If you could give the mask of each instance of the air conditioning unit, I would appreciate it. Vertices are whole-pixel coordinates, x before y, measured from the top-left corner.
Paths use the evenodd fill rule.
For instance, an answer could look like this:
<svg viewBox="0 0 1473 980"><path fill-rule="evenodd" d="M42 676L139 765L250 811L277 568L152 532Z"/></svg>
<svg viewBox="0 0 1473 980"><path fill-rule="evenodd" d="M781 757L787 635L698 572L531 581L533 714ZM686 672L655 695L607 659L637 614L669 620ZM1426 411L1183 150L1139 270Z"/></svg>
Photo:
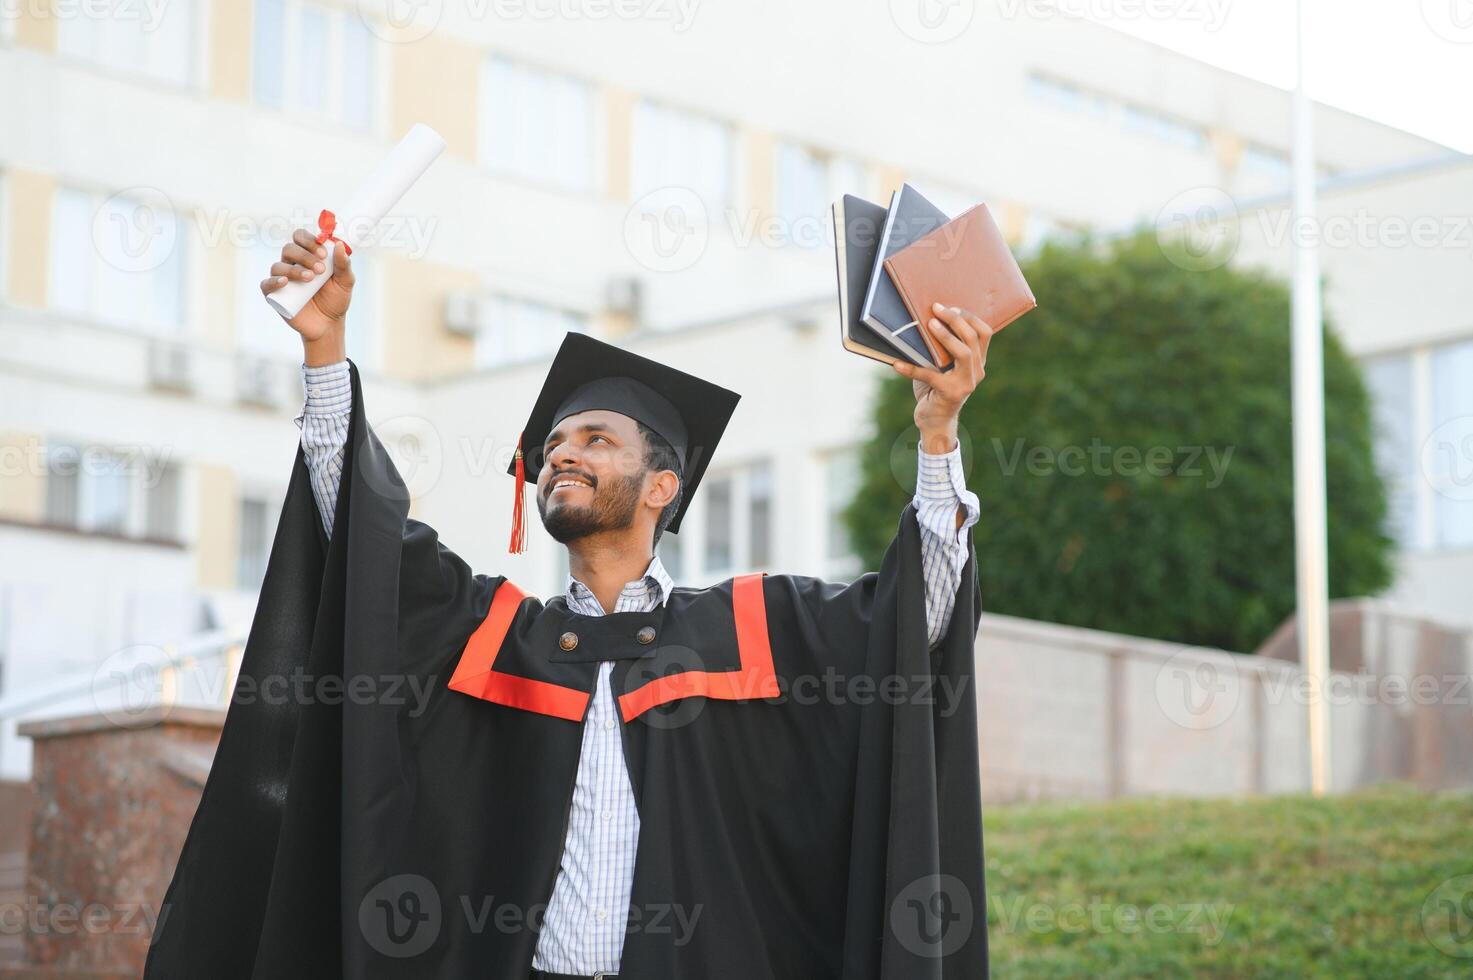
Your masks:
<svg viewBox="0 0 1473 980"><path fill-rule="evenodd" d="M608 313L615 316L626 317L637 324L641 317L643 301L643 283L641 279L632 276L614 278L608 282L605 292L605 306Z"/></svg>
<svg viewBox="0 0 1473 980"><path fill-rule="evenodd" d="M185 345L170 341L154 340L149 343L148 358L148 385L154 389L179 393L192 393L193 386L191 349Z"/></svg>
<svg viewBox="0 0 1473 980"><path fill-rule="evenodd" d="M268 360L257 358L249 358L238 363L236 377L236 399L242 404L265 408L275 408L283 402L286 394L277 365Z"/></svg>
<svg viewBox="0 0 1473 980"><path fill-rule="evenodd" d="M459 290L447 294L444 301L443 317L445 328L456 335L474 337L480 330L483 322L481 295L475 291Z"/></svg>

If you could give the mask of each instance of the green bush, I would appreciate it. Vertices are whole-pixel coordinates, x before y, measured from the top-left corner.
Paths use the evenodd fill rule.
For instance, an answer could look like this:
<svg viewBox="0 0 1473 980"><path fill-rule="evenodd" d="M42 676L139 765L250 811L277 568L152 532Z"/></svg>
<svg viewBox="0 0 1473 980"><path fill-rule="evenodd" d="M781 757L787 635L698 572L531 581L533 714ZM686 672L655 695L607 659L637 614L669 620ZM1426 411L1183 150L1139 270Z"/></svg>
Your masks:
<svg viewBox="0 0 1473 980"><path fill-rule="evenodd" d="M975 534L983 609L987 611L1247 652L1252 650L1295 609L1289 290L1268 275L1226 267L1194 272L1170 261L1152 234L1144 233L1106 245L1090 242L1050 245L1024 267L1040 307L993 339L985 380L962 412L963 456L983 510ZM1390 583L1390 541L1384 531L1385 493L1374 464L1369 403L1358 366L1327 328L1324 343L1331 596L1373 595ZM894 375L881 384L874 408L877 435L862 455L860 489L845 514L856 551L874 568L893 534L895 515L913 493L915 437L911 383Z"/></svg>

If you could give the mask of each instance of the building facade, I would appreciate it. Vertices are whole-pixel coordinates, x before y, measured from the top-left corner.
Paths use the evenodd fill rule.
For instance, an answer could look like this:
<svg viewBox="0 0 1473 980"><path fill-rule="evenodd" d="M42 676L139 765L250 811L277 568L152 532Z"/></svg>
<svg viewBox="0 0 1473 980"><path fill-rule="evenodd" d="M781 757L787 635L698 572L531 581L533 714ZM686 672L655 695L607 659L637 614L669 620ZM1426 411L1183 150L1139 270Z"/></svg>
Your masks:
<svg viewBox="0 0 1473 980"><path fill-rule="evenodd" d="M32 0L6 7L0 31L0 345L0 699L63 673L96 671L119 652L206 630L246 628L290 470L301 398L298 339L261 300L258 287L288 233L345 201L354 185L415 121L443 134L448 149L359 254L348 349L364 375L370 414L415 492L413 511L480 570L507 575L543 594L558 588L565 558L538 528L527 556L507 557L511 483L502 474L548 357L568 330L588 331L707 376L746 395L683 532L660 547L676 579L693 585L762 566L842 578L858 572L836 516L856 482L854 447L868 438L870 390L886 372L836 345L829 201L845 191L881 200L908 179L949 212L986 199L1021 252L1056 234L1158 223L1185 194L1229 201L1239 261L1288 268L1280 216L1288 184L1289 96L1088 22L980 7L962 32L944 37L884 6L790 5L427 3L400 19L394 6L303 0L203 0L94 6ZM1467 243L1386 244L1392 221L1471 213L1473 167L1436 143L1323 106L1316 113L1325 215L1380 216L1378 233L1324 247L1327 305L1375 389L1402 557L1394 597L1430 614L1466 618L1473 529L1463 425L1473 414L1473 288ZM28 748L0 739L0 774L24 775Z"/></svg>

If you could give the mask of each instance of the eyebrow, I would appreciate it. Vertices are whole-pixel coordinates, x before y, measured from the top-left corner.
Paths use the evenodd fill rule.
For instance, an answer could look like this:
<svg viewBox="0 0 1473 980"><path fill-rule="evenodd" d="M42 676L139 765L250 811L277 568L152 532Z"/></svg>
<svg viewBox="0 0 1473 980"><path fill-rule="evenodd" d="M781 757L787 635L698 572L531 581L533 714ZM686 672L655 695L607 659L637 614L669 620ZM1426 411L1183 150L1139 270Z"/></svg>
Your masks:
<svg viewBox="0 0 1473 980"><path fill-rule="evenodd" d="M615 434L613 426L603 422L591 422L579 425L575 431L584 433L593 432L601 432ZM550 433L544 443L544 451L561 441L565 436L563 430L559 428Z"/></svg>

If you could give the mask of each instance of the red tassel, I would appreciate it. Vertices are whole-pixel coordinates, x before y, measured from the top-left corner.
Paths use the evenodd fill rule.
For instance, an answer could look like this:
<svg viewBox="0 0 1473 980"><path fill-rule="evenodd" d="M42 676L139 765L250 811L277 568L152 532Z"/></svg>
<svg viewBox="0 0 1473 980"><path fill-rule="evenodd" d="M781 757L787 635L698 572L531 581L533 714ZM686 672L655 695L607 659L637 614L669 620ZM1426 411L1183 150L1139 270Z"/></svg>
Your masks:
<svg viewBox="0 0 1473 980"><path fill-rule="evenodd" d="M524 456L522 446L522 437L519 435L515 458L515 497L513 505L511 536L509 546L509 553L521 553L526 550L525 529L525 505L524 488L526 479Z"/></svg>

